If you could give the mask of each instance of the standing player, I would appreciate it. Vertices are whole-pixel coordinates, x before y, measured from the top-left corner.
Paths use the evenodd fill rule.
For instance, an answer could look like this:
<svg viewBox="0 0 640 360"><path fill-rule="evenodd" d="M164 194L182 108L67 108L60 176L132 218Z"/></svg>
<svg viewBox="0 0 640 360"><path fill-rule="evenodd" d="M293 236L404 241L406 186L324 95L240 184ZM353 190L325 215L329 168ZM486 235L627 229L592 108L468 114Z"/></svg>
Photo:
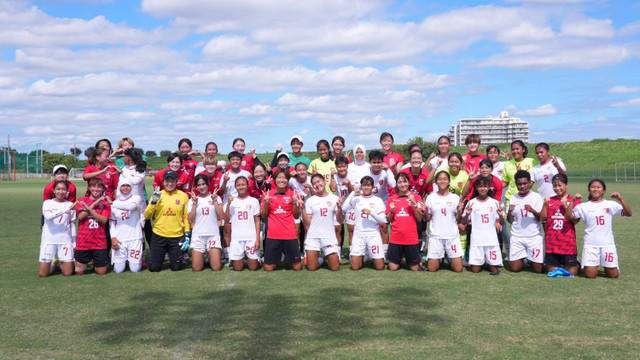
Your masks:
<svg viewBox="0 0 640 360"><path fill-rule="evenodd" d="M93 153L92 157L88 159L89 165L84 169L83 179L88 182L94 178L98 178L102 179L105 186L105 196L111 200L115 200L116 191L118 186L118 171L122 171L120 169L110 163L108 150L104 148L96 148ZM89 190L86 191L85 197L89 196Z"/></svg>
<svg viewBox="0 0 640 360"><path fill-rule="evenodd" d="M358 144L354 146L353 152L354 156L354 161L348 165L348 174L350 182L353 186L356 189L360 188L360 181L364 176L368 176L370 173L370 164L366 160L366 148L362 144Z"/></svg>
<svg viewBox="0 0 640 360"><path fill-rule="evenodd" d="M603 199L607 189L604 181L595 178L588 183L589 201L581 204L575 205L582 197L580 193L576 194L572 200L563 202L566 209L565 216L566 220L583 219L585 226L585 231L583 240L582 265L584 273L587 278L595 278L598 273L598 266L603 265L606 277L615 278L619 276L618 256L612 229L613 219L615 215L632 217L632 211L621 195L617 192L611 193L611 198L618 200L620 203Z"/></svg>
<svg viewBox="0 0 640 360"><path fill-rule="evenodd" d="M345 156L340 156L335 159L336 171L331 178L330 188L334 194L344 201L349 194L354 190L354 188L349 178L348 167L349 169L349 161ZM349 235L349 242L350 244L353 234L353 219L349 220L347 213L343 212L343 221L338 221L336 218L335 226L336 236L338 240L339 249L338 253L341 260L343 256L342 253L344 234L344 218L347 217L347 227ZM349 214L353 216L352 210Z"/></svg>
<svg viewBox="0 0 640 360"><path fill-rule="evenodd" d="M297 197L304 201L310 196L315 195L315 192L312 187L311 182L311 177L307 173L307 169L305 163L298 163L295 167L295 175L289 179L289 187L296 193ZM298 217L294 218L295 225L298 243L300 244L300 251L303 257L304 255L305 226L301 226L302 220L302 213Z"/></svg>
<svg viewBox="0 0 640 360"><path fill-rule="evenodd" d="M565 174L557 174L551 179L556 196L545 198L540 217L541 222L545 223L545 262L547 266L547 271L551 272L560 266L573 275L578 275L577 247L575 225L580 219L575 219L570 221L565 218L565 208L563 201L567 203L573 201L573 196L567 194L568 179ZM581 202L577 201L573 204L577 205Z"/></svg>
<svg viewBox="0 0 640 360"><path fill-rule="evenodd" d="M308 170L310 174L318 173L324 176L326 185L327 192L331 192L330 185L330 179L331 175L335 170L335 163L333 157L332 159L328 141L324 140L320 140L317 144L317 151L319 155L319 158L312 160Z"/></svg>
<svg viewBox="0 0 640 360"><path fill-rule="evenodd" d="M102 275L107 273L109 261L109 252L107 244L106 225L109 220L111 209L110 205L105 199L108 197L102 195L105 191L105 186L104 182L101 178L97 176L89 180L88 188L90 196L78 199L76 206L78 213L77 217L79 222L77 239L75 253L75 274L82 275L86 272L88 263L92 261L96 273Z"/></svg>
<svg viewBox="0 0 640 360"><path fill-rule="evenodd" d="M178 173L172 170L166 170L163 175L164 191L154 190L151 202L144 212L145 218L149 220L153 219L153 235L151 245L151 252L148 270L154 272L160 271L166 254L169 253L170 267L172 271L182 270L183 260L183 251L187 251L190 243L190 225L187 219L188 196L182 191L177 189Z"/></svg>
<svg viewBox="0 0 640 360"><path fill-rule="evenodd" d="M507 203L513 194L518 192L515 182L515 175L518 170L523 170L531 172L537 163L533 158L527 158L528 150L525 144L520 140L516 140L511 143L511 151L512 159L505 163L502 181L503 179L503 186L508 189L505 194L505 199Z"/></svg>
<svg viewBox="0 0 640 360"><path fill-rule="evenodd" d="M44 277L49 276L51 272L51 264L57 255L58 261L62 263L62 273L66 276L73 275L73 243L74 241L72 231L75 227L73 223L76 219L75 203L70 202L65 198L68 194L68 186L66 180L56 180L53 186L54 198L45 200L43 204L42 211L44 222L42 230L41 243L39 259L39 276Z"/></svg>
<svg viewBox="0 0 640 360"><path fill-rule="evenodd" d="M481 142L480 136L476 134L469 134L466 138L465 143L468 149L468 153L464 154L465 171L470 175L473 173L477 175L479 171L479 165L480 161L486 159L485 155L478 152L479 147Z"/></svg>
<svg viewBox="0 0 640 360"><path fill-rule="evenodd" d="M66 182L68 190L64 198L72 203L76 201L76 187L72 182L68 180L68 170L66 166L62 164L57 164L59 165L54 166L52 173L54 178L45 188L43 194L43 201L55 198L54 186L57 181L62 181Z"/></svg>
<svg viewBox="0 0 640 360"><path fill-rule="evenodd" d="M222 248L219 227L222 225L223 211L220 200L217 194L209 191L210 187L209 178L206 174L198 174L195 178L195 190L197 193L192 194L188 207L188 218L192 231L192 239L190 244L192 261L192 272L203 271L205 252L209 255L210 268L214 271L221 270L222 266L221 259ZM210 156L206 155L205 164Z"/></svg>
<svg viewBox="0 0 640 360"><path fill-rule="evenodd" d="M232 145L234 152L238 152L241 156L240 165L240 169L248 172L252 169L255 162L261 163L260 161L255 153L255 148L251 147L250 150L250 154L244 155L246 144L245 146L245 141L241 138L237 138L233 140Z"/></svg>
<svg viewBox="0 0 640 360"><path fill-rule="evenodd" d="M436 173L447 168L448 164L449 153L451 146L450 140L447 136L443 135L438 138L437 142L438 154L432 153L430 155L425 163L426 168L429 173Z"/></svg>
<svg viewBox="0 0 640 360"><path fill-rule="evenodd" d="M233 265L234 271L242 271L244 268L244 259L246 254L249 271L254 271L258 270L260 263L260 205L257 199L248 195L248 180L244 177L238 177L235 181L235 186L238 192L238 197L229 199L225 212L225 221L230 224L231 230L231 238L229 254L229 258Z"/></svg>
<svg viewBox="0 0 640 360"><path fill-rule="evenodd" d="M509 255L510 267L511 271L518 272L522 270L525 258L531 262L533 268L536 273L542 273L543 269L544 251L544 243L540 221L540 211L542 210L543 200L540 195L530 190L532 183L529 172L520 169L515 175L515 179L518 192L512 196L509 203L508 220L511 224L511 243Z"/></svg>
<svg viewBox="0 0 640 360"><path fill-rule="evenodd" d="M291 165L294 166L298 163L303 162L309 168L311 160L302 154L301 150L303 146L302 137L298 135L291 137L290 144L292 152L288 155L288 159ZM275 170L278 166L279 155L282 151L282 148L280 148L275 151L274 157L271 163L271 168Z"/></svg>
<svg viewBox="0 0 640 360"><path fill-rule="evenodd" d="M297 242L295 229L294 218L299 216L300 208L305 205L288 185L291 174L278 168L274 173L274 180L275 188L265 194L264 192L261 207L261 217L268 220L267 240L265 240L264 271L273 271L280 262L284 253L284 262L288 263L292 269L298 271L302 269L299 243Z"/></svg>
<svg viewBox="0 0 640 360"><path fill-rule="evenodd" d="M332 143L331 143L333 151L331 156L335 159L336 159L341 156L344 156L348 161L351 164L352 160L348 153L343 153L343 150L345 146L345 141L343 137L341 136L336 136L332 139Z"/></svg>
<svg viewBox="0 0 640 360"><path fill-rule="evenodd" d="M380 233L380 225L384 224L386 227L385 206L382 200L378 197L373 195L374 180L371 176L366 176L361 179L361 196L359 191L355 191L351 193L345 202L347 210L353 209L355 213L354 235L350 249L351 265L351 270L358 270L362 268L365 257L372 258L375 270L384 270L384 253L382 239Z"/></svg>
<svg viewBox="0 0 640 360"><path fill-rule="evenodd" d="M204 159L208 155L217 157L218 153L218 145L214 142L208 142L205 147L205 154L199 153ZM195 174L199 174L204 171L205 171L205 167L203 162L199 162L196 167ZM225 161L221 160L217 162L217 170L223 172L227 165Z"/></svg>
<svg viewBox="0 0 640 360"><path fill-rule="evenodd" d="M315 174L312 177L312 184L317 194L307 199L303 215L303 221L308 229L305 245L305 253L307 260L307 269L314 272L320 266L319 257L321 250L327 260L329 269L333 271L339 270L340 263L340 259L338 254L339 248L334 226L334 218L338 223L342 223L344 219L341 211L342 199L335 195L327 192L323 175Z"/></svg>
<svg viewBox="0 0 640 360"><path fill-rule="evenodd" d="M192 151L192 142L187 138L180 139L178 148L182 162L180 170L188 175L189 179L189 184L193 183L194 178L197 165L198 165L198 162L190 157L200 151ZM185 191L189 192L189 188Z"/></svg>
<svg viewBox="0 0 640 360"><path fill-rule="evenodd" d="M538 193L544 198L554 196L555 194L553 187L552 180L553 176L559 173L566 175L567 173L566 168L561 158L554 156L550 156L549 149L549 145L543 142L538 144L537 144L535 149L539 164L534 166L531 172L532 181L536 182Z"/></svg>
<svg viewBox="0 0 640 360"><path fill-rule="evenodd" d="M499 274L498 268L503 266L503 262L499 246L496 229L504 225L504 212L498 201L491 198L490 179L480 176L476 182L476 188L477 196L467 203L465 211L461 219L463 223L473 223L471 234L471 240L469 258L469 262L472 272L477 273L481 271L483 265L487 264L490 272L493 276Z"/></svg>
<svg viewBox="0 0 640 360"><path fill-rule="evenodd" d="M154 189L156 189L160 191L164 189L164 173L170 170L174 171L178 175L178 179L176 184L176 188L181 191L186 193L190 193L191 189L190 177L189 177L188 173L183 171L183 166L182 165L183 161L180 155L176 151L167 157L168 167L159 171L155 175L153 185Z"/></svg>
<svg viewBox="0 0 640 360"><path fill-rule="evenodd" d="M111 204L110 225L111 247L113 251L112 260L112 264L116 273L121 273L125 270L127 262L129 263L129 268L131 272L138 272L142 269L143 245L143 234L142 229L144 225L144 219L141 215L141 210L144 204L141 196L133 193L131 181L128 177L123 177L119 183L118 199Z"/></svg>
<svg viewBox="0 0 640 360"><path fill-rule="evenodd" d="M387 203L386 212L386 221L391 224L391 232L389 243L387 258L389 262L389 270L394 271L400 268L402 258L404 257L406 262L412 271L419 271L421 258L417 231L418 222L422 220L423 216L421 211L422 199L419 195L409 191L410 181L408 174L402 172L398 174L396 193L390 196Z"/></svg>
<svg viewBox="0 0 640 360"><path fill-rule="evenodd" d="M383 160L385 164L395 177L402 168L405 160L403 156L395 152L393 152L392 147L394 143L394 139L392 135L387 132L383 132L380 137L380 142L384 156ZM389 187L393 188L396 186L391 186Z"/></svg>
<svg viewBox="0 0 640 360"><path fill-rule="evenodd" d="M426 200L426 219L431 222L427 255L428 261L427 267L429 271L434 272L439 269L441 260L445 258L445 251L449 259L453 272L462 272L463 268L462 256L464 255L464 250L461 245L458 224L461 220L461 214L464 208L458 196L449 192L450 174L445 171L440 171L436 176L436 182L438 185L438 191L429 195Z"/></svg>

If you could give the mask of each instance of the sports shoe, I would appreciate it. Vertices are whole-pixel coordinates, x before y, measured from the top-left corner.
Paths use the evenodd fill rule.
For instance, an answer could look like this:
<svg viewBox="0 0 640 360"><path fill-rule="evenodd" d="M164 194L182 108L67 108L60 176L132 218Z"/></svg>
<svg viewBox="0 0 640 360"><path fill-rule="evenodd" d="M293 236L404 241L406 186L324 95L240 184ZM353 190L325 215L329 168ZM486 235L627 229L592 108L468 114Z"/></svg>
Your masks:
<svg viewBox="0 0 640 360"><path fill-rule="evenodd" d="M468 263L467 259L464 259L463 257L462 262L463 267L468 267L469 265L469 261Z"/></svg>
<svg viewBox="0 0 640 360"><path fill-rule="evenodd" d="M50 267L50 273L53 273L56 269L60 267L60 264L58 260L59 259L55 259L51 262Z"/></svg>

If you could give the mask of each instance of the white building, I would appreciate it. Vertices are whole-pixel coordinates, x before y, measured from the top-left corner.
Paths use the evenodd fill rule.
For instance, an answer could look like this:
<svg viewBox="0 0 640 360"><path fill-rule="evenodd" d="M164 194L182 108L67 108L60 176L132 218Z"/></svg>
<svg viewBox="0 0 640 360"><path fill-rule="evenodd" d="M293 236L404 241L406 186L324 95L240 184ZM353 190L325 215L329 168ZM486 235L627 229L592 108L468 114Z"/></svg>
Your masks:
<svg viewBox="0 0 640 360"><path fill-rule="evenodd" d="M470 134L478 134L481 138L482 145L510 143L515 140L521 140L528 144L530 140L530 132L528 122L524 121L519 118L510 116L508 111L502 111L499 117L477 118L472 118L460 119L457 125L452 125L449 132L449 137L453 146L461 146L465 144L466 137Z"/></svg>

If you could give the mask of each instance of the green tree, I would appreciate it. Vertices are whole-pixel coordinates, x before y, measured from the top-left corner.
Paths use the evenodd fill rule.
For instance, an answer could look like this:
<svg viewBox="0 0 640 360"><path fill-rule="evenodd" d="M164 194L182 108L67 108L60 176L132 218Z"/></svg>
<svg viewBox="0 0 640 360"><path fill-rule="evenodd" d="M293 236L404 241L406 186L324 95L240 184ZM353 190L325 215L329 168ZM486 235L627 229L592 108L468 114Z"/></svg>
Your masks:
<svg viewBox="0 0 640 360"><path fill-rule="evenodd" d="M169 150L163 150L161 151L160 152L160 156L163 157L167 157L173 153Z"/></svg>
<svg viewBox="0 0 640 360"><path fill-rule="evenodd" d="M152 157L156 157L158 156L156 152L152 150L150 150L145 152L145 156L149 158Z"/></svg>

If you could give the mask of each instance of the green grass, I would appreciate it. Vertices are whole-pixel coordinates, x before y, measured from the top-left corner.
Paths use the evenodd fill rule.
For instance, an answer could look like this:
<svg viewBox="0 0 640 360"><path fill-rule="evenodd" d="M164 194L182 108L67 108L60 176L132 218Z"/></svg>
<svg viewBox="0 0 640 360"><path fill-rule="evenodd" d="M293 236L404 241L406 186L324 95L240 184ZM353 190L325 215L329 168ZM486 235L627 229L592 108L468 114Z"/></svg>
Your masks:
<svg viewBox="0 0 640 360"><path fill-rule="evenodd" d="M379 272L369 268L353 273L344 264L340 271L333 273L324 268L314 273L289 271L236 273L226 268L220 272L148 272L64 277L59 273L44 279L38 278L39 223L43 180L26 180L0 183L0 197L6 204L1 210L0 254L3 260L0 270L0 313L0 358L134 358L149 359L174 358L317 358L322 359L403 358L635 358L640 352L640 266L637 260L640 248L637 236L639 218L616 218L614 228L622 272L619 279L553 279L526 271L515 275L504 269L499 276L442 270L437 273ZM609 191L620 191L635 212L640 214L640 187L636 184L608 183ZM586 181L575 181L570 184L570 192L584 192ZM79 195L86 186L77 180ZM580 238L584 227L578 225Z"/></svg>

